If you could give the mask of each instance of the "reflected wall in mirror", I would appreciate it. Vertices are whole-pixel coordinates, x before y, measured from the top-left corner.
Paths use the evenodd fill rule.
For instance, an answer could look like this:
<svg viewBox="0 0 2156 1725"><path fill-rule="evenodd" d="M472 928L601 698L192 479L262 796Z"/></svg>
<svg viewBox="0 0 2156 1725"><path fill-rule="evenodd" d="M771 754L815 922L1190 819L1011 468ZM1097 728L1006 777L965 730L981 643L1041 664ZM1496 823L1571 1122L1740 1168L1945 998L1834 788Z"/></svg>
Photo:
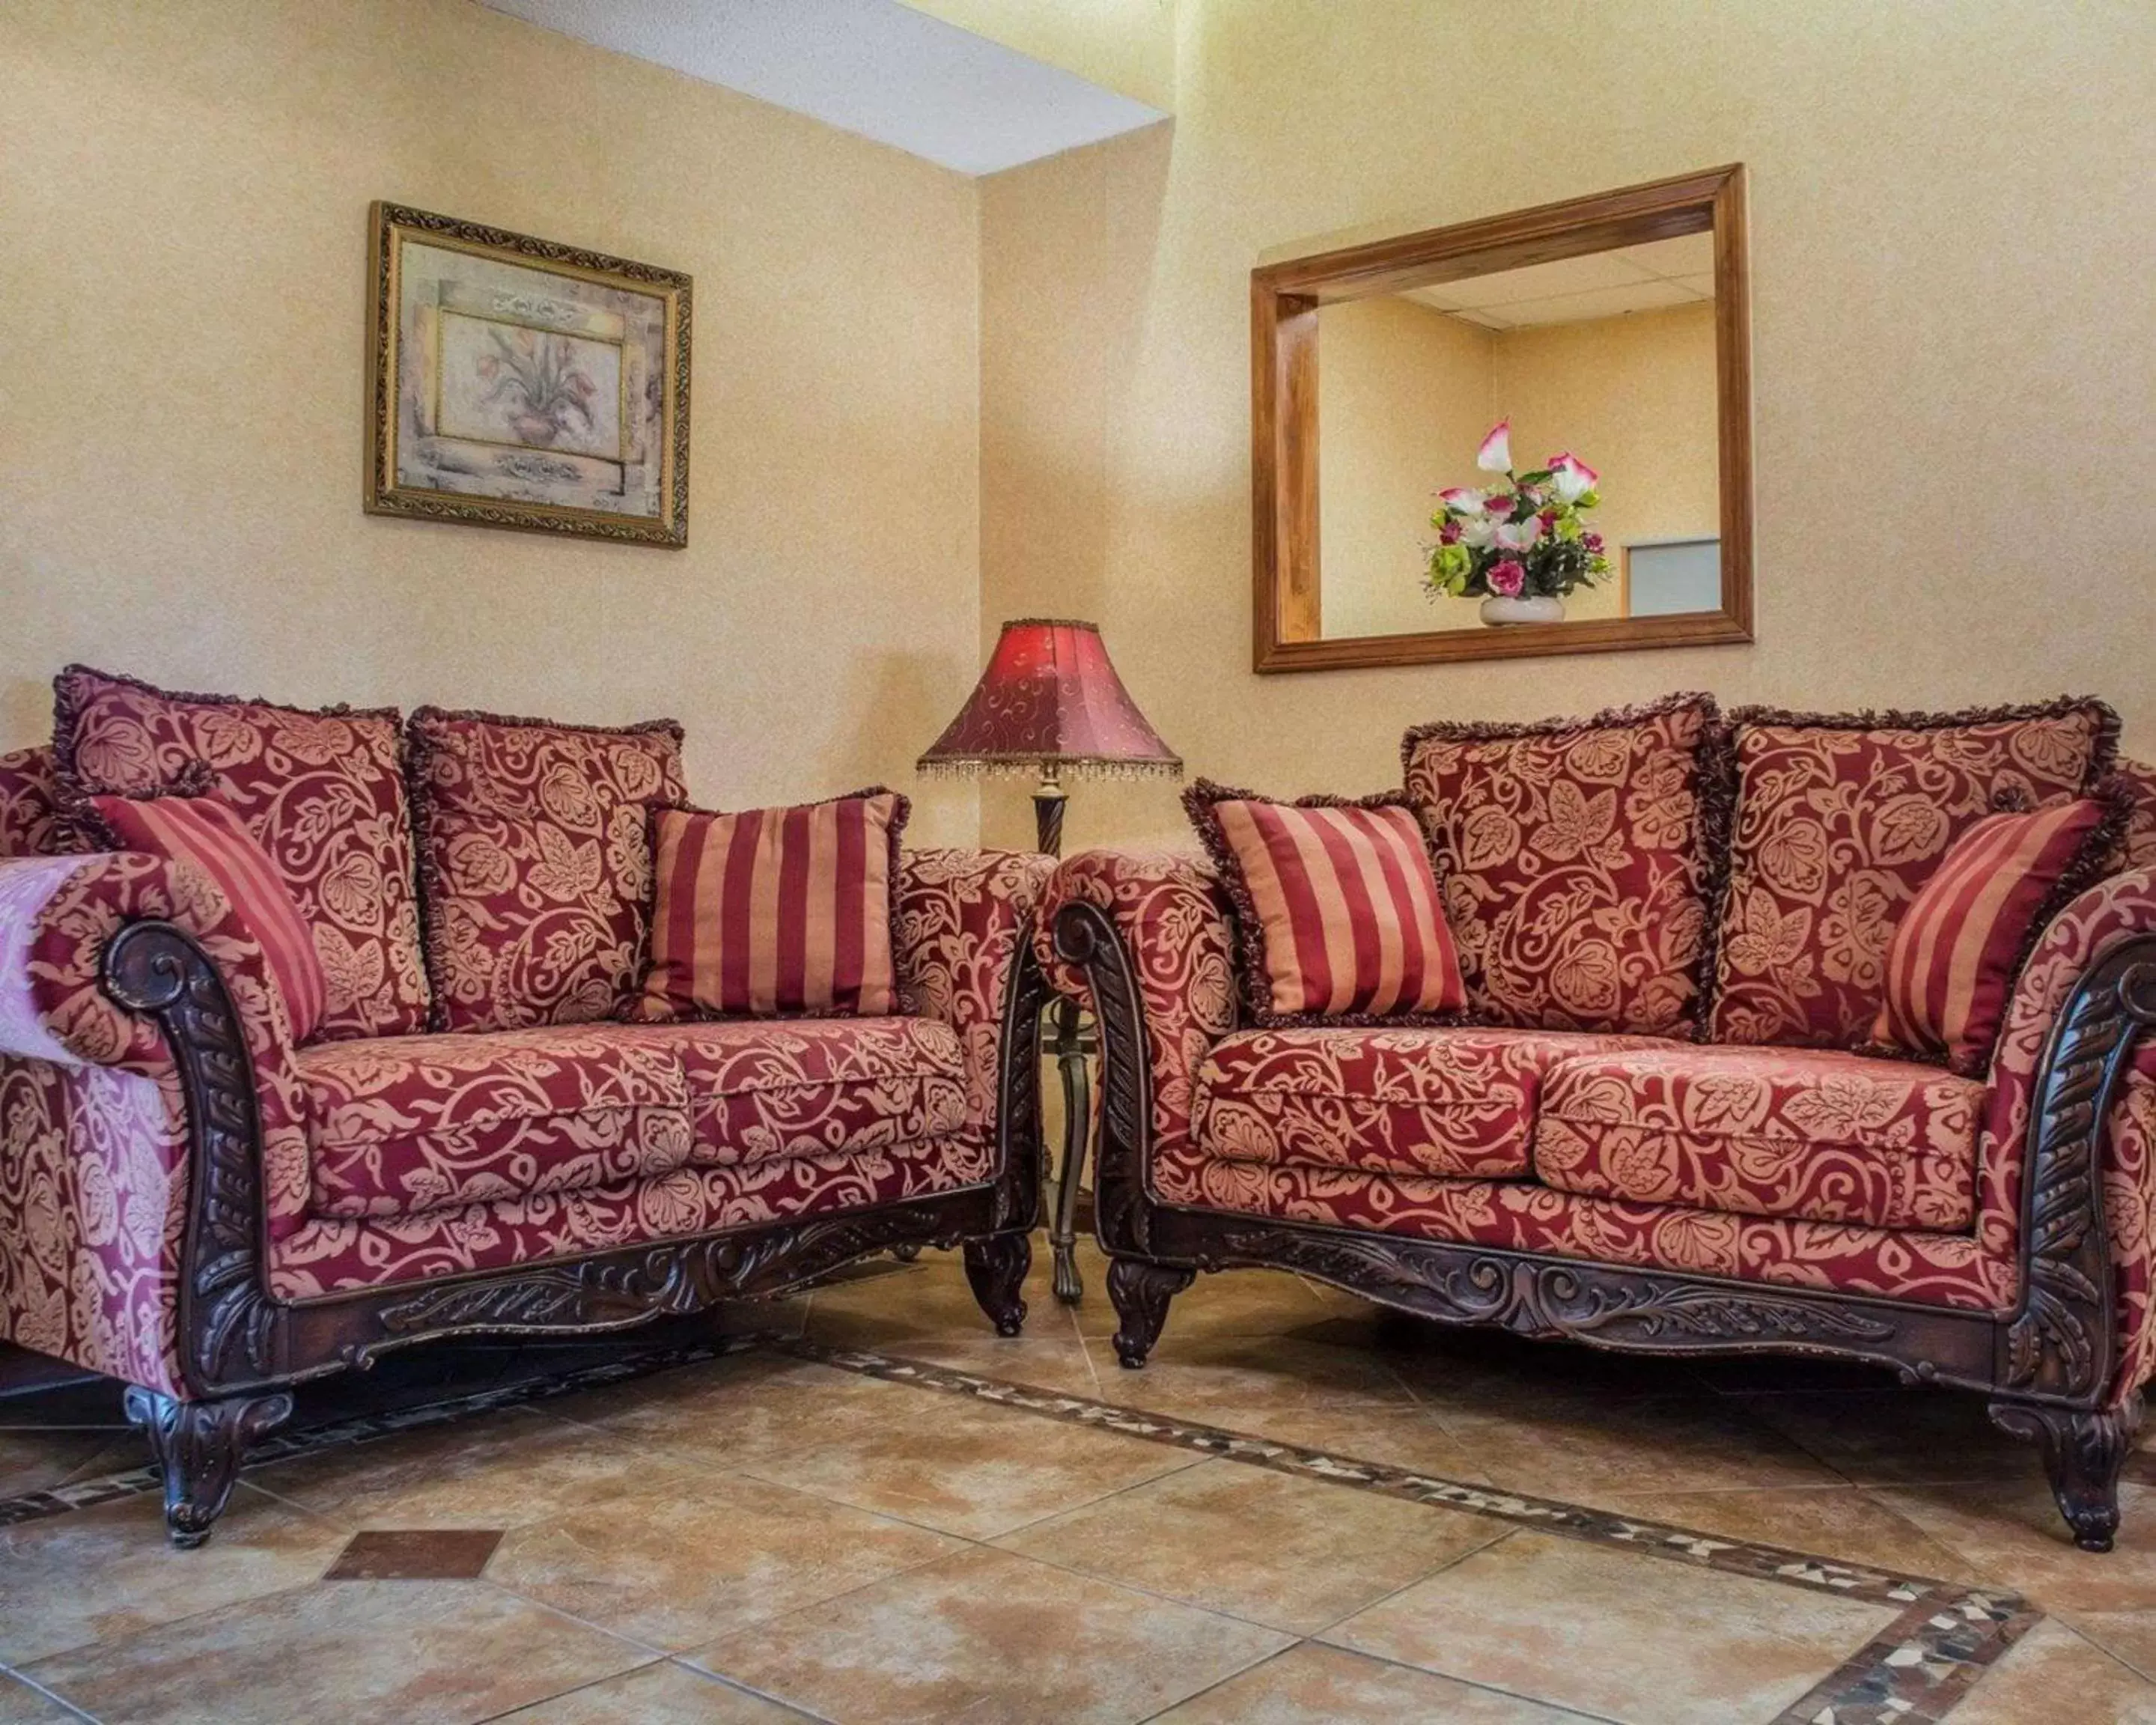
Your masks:
<svg viewBox="0 0 2156 1725"><path fill-rule="evenodd" d="M1730 168L1260 268L1253 274L1256 668L1280 671L1751 639L1748 393L1741 168ZM1550 621L1492 623L1523 610L1514 593ZM1502 424L1509 450L1485 441Z"/></svg>

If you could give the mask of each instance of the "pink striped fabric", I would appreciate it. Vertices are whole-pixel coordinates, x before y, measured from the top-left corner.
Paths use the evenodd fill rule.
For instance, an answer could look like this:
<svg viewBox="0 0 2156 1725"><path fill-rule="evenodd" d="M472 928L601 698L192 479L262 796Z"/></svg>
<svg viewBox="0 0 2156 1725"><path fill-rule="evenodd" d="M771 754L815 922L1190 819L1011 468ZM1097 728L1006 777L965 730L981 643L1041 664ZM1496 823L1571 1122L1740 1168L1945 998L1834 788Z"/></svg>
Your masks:
<svg viewBox="0 0 2156 1725"><path fill-rule="evenodd" d="M1219 797L1202 783L1186 798L1258 938L1245 942L1254 1010L1269 1018L1394 1016L1455 1013L1466 1004L1460 969L1421 829L1410 808L1376 799L1359 805L1289 804L1240 796Z"/></svg>
<svg viewBox="0 0 2156 1725"><path fill-rule="evenodd" d="M1948 849L1897 925L1887 957L1885 1001L1873 1028L1873 1041L1901 1050L1945 1056L1956 1071L1981 1072L2005 1018L2015 970L2035 922L2093 841L2109 843L2107 803L2085 798L2028 812L1996 814L1978 820Z"/></svg>
<svg viewBox="0 0 2156 1725"><path fill-rule="evenodd" d="M326 978L309 928L276 865L236 813L213 798L95 796L89 800L121 848L197 865L210 876L264 950L269 970L281 993L295 1046L310 1040L321 1024L326 1005Z"/></svg>
<svg viewBox="0 0 2156 1725"><path fill-rule="evenodd" d="M906 798L880 789L819 803L728 814L675 809L654 809L652 822L656 885L650 956L639 1012L646 1019L716 1014L890 1014L898 1009L891 910L899 839L910 809Z"/></svg>

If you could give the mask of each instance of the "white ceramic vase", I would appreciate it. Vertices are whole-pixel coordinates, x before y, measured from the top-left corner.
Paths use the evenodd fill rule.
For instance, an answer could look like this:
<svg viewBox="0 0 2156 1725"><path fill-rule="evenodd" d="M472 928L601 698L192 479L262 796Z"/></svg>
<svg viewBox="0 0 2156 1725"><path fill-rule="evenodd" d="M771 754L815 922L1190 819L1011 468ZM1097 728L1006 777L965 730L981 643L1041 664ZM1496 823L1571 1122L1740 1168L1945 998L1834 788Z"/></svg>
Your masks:
<svg viewBox="0 0 2156 1725"><path fill-rule="evenodd" d="M1483 624L1494 626L1562 622L1564 615L1563 600L1553 596L1507 597L1494 594L1481 600L1479 614Z"/></svg>

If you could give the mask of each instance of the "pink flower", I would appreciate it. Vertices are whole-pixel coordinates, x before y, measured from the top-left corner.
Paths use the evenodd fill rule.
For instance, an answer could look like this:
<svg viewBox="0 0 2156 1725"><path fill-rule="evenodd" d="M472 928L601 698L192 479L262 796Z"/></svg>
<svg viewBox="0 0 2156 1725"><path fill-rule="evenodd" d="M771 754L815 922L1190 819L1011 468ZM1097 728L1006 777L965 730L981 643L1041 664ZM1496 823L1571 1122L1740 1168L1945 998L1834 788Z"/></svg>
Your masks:
<svg viewBox="0 0 2156 1725"><path fill-rule="evenodd" d="M1486 499L1486 507L1491 513L1502 516L1509 514L1514 506L1515 499L1509 495L1497 494Z"/></svg>
<svg viewBox="0 0 2156 1725"><path fill-rule="evenodd" d="M1599 474L1568 451L1551 457L1547 464L1553 475L1552 483L1559 498L1566 503L1574 502L1599 482Z"/></svg>
<svg viewBox="0 0 2156 1725"><path fill-rule="evenodd" d="M1540 511L1537 517L1544 531L1548 531L1554 528L1558 518L1557 512L1553 510L1546 509Z"/></svg>
<svg viewBox="0 0 2156 1725"><path fill-rule="evenodd" d="M1481 514L1486 506L1482 495L1473 488L1455 487L1439 492L1440 501L1448 511L1462 515Z"/></svg>
<svg viewBox="0 0 2156 1725"><path fill-rule="evenodd" d="M1477 465L1481 470L1506 473L1511 469L1512 462L1509 444L1509 419L1499 422L1487 434L1478 449Z"/></svg>
<svg viewBox="0 0 2156 1725"><path fill-rule="evenodd" d="M1526 572L1523 566L1516 559L1507 558L1499 562L1490 569L1486 578L1489 586L1496 593L1507 597L1518 597L1524 584Z"/></svg>
<svg viewBox="0 0 2156 1725"><path fill-rule="evenodd" d="M1458 542L1461 534L1461 525L1458 521L1448 520L1441 526L1440 531L1440 542L1444 545L1450 545Z"/></svg>
<svg viewBox="0 0 2156 1725"><path fill-rule="evenodd" d="M1589 531L1583 535L1582 543L1589 554L1599 554L1603 551L1604 543L1603 536L1598 533Z"/></svg>

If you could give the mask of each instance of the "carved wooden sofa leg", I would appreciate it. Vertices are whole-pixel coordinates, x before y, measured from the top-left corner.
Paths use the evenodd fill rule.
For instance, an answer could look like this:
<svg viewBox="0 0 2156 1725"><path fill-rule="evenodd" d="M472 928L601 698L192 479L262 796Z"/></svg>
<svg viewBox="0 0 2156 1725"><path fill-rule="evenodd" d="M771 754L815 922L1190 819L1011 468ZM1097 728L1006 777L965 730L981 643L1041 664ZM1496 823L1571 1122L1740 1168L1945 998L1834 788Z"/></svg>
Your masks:
<svg viewBox="0 0 2156 1725"><path fill-rule="evenodd" d="M174 1546L186 1550L203 1545L227 1505L246 1449L283 1424L293 1410L293 1397L284 1392L206 1401L184 1401L137 1387L127 1389L124 1403L129 1420L143 1430L162 1473L168 1538Z"/></svg>
<svg viewBox="0 0 2156 1725"><path fill-rule="evenodd" d="M2010 1435L2038 1445L2055 1498L2081 1549L2100 1553L2112 1550L2120 1520L2118 1481L2143 1414L2143 1399L2138 1393L2116 1409L2080 1410L2010 1399L1994 1400L1988 1409L1994 1423Z"/></svg>
<svg viewBox="0 0 2156 1725"><path fill-rule="evenodd" d="M1173 1297L1189 1286L1194 1277L1194 1271L1121 1256L1111 1259L1107 1276L1107 1291L1121 1322L1112 1341L1120 1363L1127 1369L1140 1369L1159 1337Z"/></svg>
<svg viewBox="0 0 2156 1725"><path fill-rule="evenodd" d="M1029 1308L1021 1291L1032 1260L1030 1235L1015 1231L964 1242L963 1261L968 1280L977 1301L1002 1337L1014 1337L1019 1334Z"/></svg>

